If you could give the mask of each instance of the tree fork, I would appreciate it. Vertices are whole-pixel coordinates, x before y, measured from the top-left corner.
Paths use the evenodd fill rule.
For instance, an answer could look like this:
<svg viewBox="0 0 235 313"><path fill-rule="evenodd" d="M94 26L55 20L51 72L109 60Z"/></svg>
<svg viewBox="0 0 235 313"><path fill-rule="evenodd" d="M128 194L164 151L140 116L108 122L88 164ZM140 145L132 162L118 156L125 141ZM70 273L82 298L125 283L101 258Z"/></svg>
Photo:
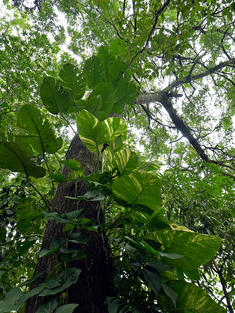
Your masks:
<svg viewBox="0 0 235 313"><path fill-rule="evenodd" d="M113 270L113 266L109 256L109 247L104 235L98 232L84 231L88 237L88 241L86 245L75 244L71 247L82 250L86 253L86 257L80 260L72 261L68 266L77 267L83 270L77 282L68 289L68 303L79 303L78 307L73 313L106 313L107 311L104 303L107 297L114 295ZM65 196L70 196L74 197L82 195L88 191L88 184L81 180L77 182L72 182L60 183L57 188L52 204L52 211L56 211L60 213L64 213L81 208L83 209L83 216L93 220L97 222L97 211L99 207L99 202L88 202L80 201L79 206L77 201L65 198ZM85 174L91 174L95 172L97 167L97 159L95 155L87 149L78 136L74 136L68 151L66 155L66 159L75 159L80 162L84 170ZM59 262L52 254L38 259L34 274L36 275L43 272L42 277L32 284L31 288L37 287L53 269ZM55 237L64 238L63 225L54 221L49 221L46 227L42 244L41 249L49 249L51 241ZM46 299L37 295L28 300L26 306L25 313L35 313L38 308ZM68 168L64 167L62 174L67 176L69 172ZM101 213L101 222L103 217Z"/></svg>

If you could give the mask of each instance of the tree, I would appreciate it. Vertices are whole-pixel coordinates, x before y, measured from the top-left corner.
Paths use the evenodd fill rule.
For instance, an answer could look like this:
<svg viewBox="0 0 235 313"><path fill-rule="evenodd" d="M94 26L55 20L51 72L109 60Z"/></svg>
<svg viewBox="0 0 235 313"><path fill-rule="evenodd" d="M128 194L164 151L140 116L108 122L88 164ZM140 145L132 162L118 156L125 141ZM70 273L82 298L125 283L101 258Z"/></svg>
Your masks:
<svg viewBox="0 0 235 313"><path fill-rule="evenodd" d="M5 36L3 55L1 118L0 164L2 171L1 239L2 243L1 278L4 298L0 312L15 310L22 312L176 312L225 312L216 302L223 304L225 298L228 312L233 312L231 301L231 254L232 232L231 226L233 198L232 194L234 162L233 150L228 139L232 138L233 89L232 72L235 62L230 50L232 35L232 4L229 0L219 4L209 0L205 6L202 1L167 1L162 3L135 1L114 1L58 2L56 7L67 15L67 30L72 38L70 48L75 54L79 51L83 58L82 64L75 66L76 61L65 54L57 61L56 54L64 40L64 28L57 29L52 3L35 1L30 17L35 24L26 23L29 16L24 12L18 12L11 22L5 21L2 28ZM144 156L132 151L131 135L127 141L126 125L120 115L131 125L144 129L143 142L146 151ZM64 152L68 145L53 131L72 124L77 120L79 138L76 134L64 159ZM211 282L209 277L214 270L218 275L223 290L217 290L214 276ZM46 36L48 28L60 43L50 43ZM41 36L40 46L45 52L41 54L33 46ZM218 120L208 109L216 108L221 112ZM196 285L203 286L215 298L215 302ZM98 51L88 58L86 48ZM27 40L31 51L25 51L23 42ZM19 32L19 39L11 34L15 27ZM33 74L26 73L30 62ZM15 59L15 51L24 57ZM166 163L164 173L159 163ZM213 92L212 102L208 108L208 101ZM23 7L28 6L22 1L17 1ZM8 170L20 173L13 176ZM36 268L35 263L42 242ZM83 30L78 35L77 26ZM37 85L40 84L40 99ZM58 170L63 165L62 175ZM27 264L19 264L21 259ZM220 246L219 255L215 255ZM15 49L13 56L11 46Z"/></svg>

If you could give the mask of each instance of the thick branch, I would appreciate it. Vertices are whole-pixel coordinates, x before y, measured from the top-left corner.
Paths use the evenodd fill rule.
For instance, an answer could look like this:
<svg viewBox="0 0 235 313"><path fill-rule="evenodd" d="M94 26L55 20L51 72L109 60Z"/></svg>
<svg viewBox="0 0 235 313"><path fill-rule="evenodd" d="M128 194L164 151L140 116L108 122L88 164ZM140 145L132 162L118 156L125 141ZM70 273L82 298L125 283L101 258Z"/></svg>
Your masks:
<svg viewBox="0 0 235 313"><path fill-rule="evenodd" d="M157 102L161 103L162 105L168 113L171 119L175 125L177 129L181 132L183 136L187 138L190 143L194 148L203 161L207 161L205 162L221 165L221 162L213 160L210 159L204 151L197 139L194 137L189 128L182 119L178 116L176 111L173 107L172 104L169 99L169 94L166 92L160 91L155 93L149 94L143 94L138 96L135 102L135 103L140 105L143 104L147 104ZM224 175L229 177L235 180L235 177L226 172L222 172L223 174Z"/></svg>
<svg viewBox="0 0 235 313"><path fill-rule="evenodd" d="M199 143L196 139L192 134L189 128L184 122L177 114L168 98L168 96L167 95L163 93L161 97L161 103L168 113L171 119L174 123L178 130L187 138L190 143L194 148L202 159L203 160L207 162L209 161L209 160L208 156L207 156Z"/></svg>
<svg viewBox="0 0 235 313"><path fill-rule="evenodd" d="M223 275L222 271L217 265L214 260L213 263L213 264L215 268L215 270L219 277L220 281L224 294L224 296L226 300L228 309L230 313L233 313L234 312L232 306L226 286L226 282Z"/></svg>
<svg viewBox="0 0 235 313"><path fill-rule="evenodd" d="M191 82L207 76L215 73L219 70L227 66L234 65L235 63L235 58L231 58L230 60L223 62L222 62L215 66L202 73L192 76L189 75L180 80L178 79L174 81L168 86L163 90L165 91L169 91L173 89L181 86L185 83Z"/></svg>

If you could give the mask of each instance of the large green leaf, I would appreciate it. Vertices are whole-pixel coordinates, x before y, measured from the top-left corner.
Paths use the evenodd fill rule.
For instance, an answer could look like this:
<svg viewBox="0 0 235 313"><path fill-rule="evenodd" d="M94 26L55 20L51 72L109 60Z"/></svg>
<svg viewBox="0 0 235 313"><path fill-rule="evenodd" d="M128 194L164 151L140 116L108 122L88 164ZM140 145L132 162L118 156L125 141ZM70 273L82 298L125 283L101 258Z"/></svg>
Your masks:
<svg viewBox="0 0 235 313"><path fill-rule="evenodd" d="M0 313L8 313L12 311L16 311L23 305L18 303L23 294L20 289L21 288L15 287L8 292L5 297L4 300L0 301Z"/></svg>
<svg viewBox="0 0 235 313"><path fill-rule="evenodd" d="M161 287L161 278L158 272L155 268L148 266L143 269L143 275L147 283L147 285L148 283L154 292L157 296L159 292Z"/></svg>
<svg viewBox="0 0 235 313"><path fill-rule="evenodd" d="M87 83L88 87L93 88L99 84L99 83L108 82L114 83L119 80L126 67L124 63L117 59L109 53L107 47L101 47L97 56L93 56L86 61L84 67L83 73Z"/></svg>
<svg viewBox="0 0 235 313"><path fill-rule="evenodd" d="M203 264L207 263L215 254L219 248L221 243L220 237L197 234L192 232L172 230L160 230L162 231L155 232L147 237L151 239L160 242L164 248L164 252L169 253L175 253L180 254L184 256L184 258L177 260L173 260L165 259L165 262L170 265L190 271L191 270L198 267Z"/></svg>
<svg viewBox="0 0 235 313"><path fill-rule="evenodd" d="M205 291L198 287L192 284L190 284L184 281L168 281L167 284L177 295L176 302L176 309L173 303L169 299L169 298L165 296L161 296L160 299L162 305L167 308L170 312L175 313L215 313L213 312L220 313L227 313L224 309L211 299L209 295Z"/></svg>
<svg viewBox="0 0 235 313"><path fill-rule="evenodd" d="M40 93L43 103L48 110L49 111L54 114L58 114L59 112L63 113L67 113L71 111L71 104L69 94L67 90L62 86L62 84L51 77L45 77L41 85L40 89Z"/></svg>
<svg viewBox="0 0 235 313"><path fill-rule="evenodd" d="M58 275L56 279L53 279L45 282L43 285L45 288L41 293L40 291L40 296L44 296L53 295L57 294L68 288L77 281L79 276L81 272L81 270L82 269L70 267L72 268L67 268Z"/></svg>
<svg viewBox="0 0 235 313"><path fill-rule="evenodd" d="M122 139L125 140L127 135L127 127L126 123L122 118L116 117L110 117L105 120L106 125L107 124L109 131L109 135L110 139L109 143L113 142L115 139L121 136L122 136Z"/></svg>
<svg viewBox="0 0 235 313"><path fill-rule="evenodd" d="M63 80L63 84L67 89L70 95L73 102L74 104L77 100L81 99L85 92L85 84L84 80L82 76L79 72L78 68L73 65L69 63L68 63L64 65L59 74L59 77Z"/></svg>
<svg viewBox="0 0 235 313"><path fill-rule="evenodd" d="M159 211L161 204L161 198L160 181L158 176L150 173L135 173L123 176L115 180L112 186L112 190L115 197L130 204L142 205L149 208L153 211Z"/></svg>
<svg viewBox="0 0 235 313"><path fill-rule="evenodd" d="M57 299L55 298L53 298L47 302L41 304L37 311L35 312L38 313L53 313L55 309L57 306Z"/></svg>
<svg viewBox="0 0 235 313"><path fill-rule="evenodd" d="M55 313L70 313L74 312L74 311L78 306L78 304L66 304L64 305L63 305L56 309Z"/></svg>
<svg viewBox="0 0 235 313"><path fill-rule="evenodd" d="M77 118L77 123L78 133L80 137L87 147L93 152L100 152L104 144L110 144L116 138L121 135L126 136L127 129L125 123L122 119L114 117L106 119L105 121L100 121L92 114L86 110L82 110L79 114Z"/></svg>
<svg viewBox="0 0 235 313"><path fill-rule="evenodd" d="M62 145L62 139L55 137L48 120L44 120L39 110L35 107L31 105L23 105L19 111L17 117L17 123L20 128L27 130L31 134L38 136L30 138L33 148L38 152L43 152L54 153L60 149Z"/></svg>
<svg viewBox="0 0 235 313"><path fill-rule="evenodd" d="M86 110L82 110L79 114L77 118L77 123L78 133L80 137L87 147L93 152L100 152L104 143L106 143L109 139L109 131L105 122L99 122L97 118Z"/></svg>
<svg viewBox="0 0 235 313"><path fill-rule="evenodd" d="M36 178L44 177L46 172L45 169L41 167L36 165L20 147L17 143L11 142L6 142L0 141L0 168L5 168L9 169L14 172L22 172L26 174L28 176L32 176Z"/></svg>
<svg viewBox="0 0 235 313"><path fill-rule="evenodd" d="M112 163L113 168L117 168L120 174L122 175L126 175L132 173L134 169L136 169L138 166L138 159L137 154L127 149L126 149L115 153Z"/></svg>
<svg viewBox="0 0 235 313"><path fill-rule="evenodd" d="M127 80L129 79L126 78L121 78L115 85L116 95L115 104L114 102L113 108L113 112L120 114L123 112L124 106L133 102L136 98L137 92L135 84Z"/></svg>
<svg viewBox="0 0 235 313"><path fill-rule="evenodd" d="M99 83L94 89L90 95L87 101L86 109L97 117L101 121L107 118L113 110L113 105L115 97L115 93L111 83L109 82L102 82L104 83Z"/></svg>

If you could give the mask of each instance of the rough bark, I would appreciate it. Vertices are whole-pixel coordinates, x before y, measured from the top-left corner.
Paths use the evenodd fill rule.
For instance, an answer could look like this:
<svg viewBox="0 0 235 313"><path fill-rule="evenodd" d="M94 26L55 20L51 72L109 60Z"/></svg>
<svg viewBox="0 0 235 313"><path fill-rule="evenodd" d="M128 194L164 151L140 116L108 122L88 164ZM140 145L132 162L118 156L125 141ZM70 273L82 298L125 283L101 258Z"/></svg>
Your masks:
<svg viewBox="0 0 235 313"><path fill-rule="evenodd" d="M109 251L107 242L104 235L99 232L85 232L88 237L88 243L84 245L73 244L73 248L75 247L79 250L84 250L87 255L85 258L79 261L73 261L68 265L79 267L82 271L77 283L71 286L68 291L68 303L79 303L78 308L73 312L78 313L105 313L106 309L104 303L108 295L113 295L114 289L112 276L113 270L111 262L109 258ZM57 188L53 201L52 207L52 211L63 213L81 208L84 209L84 216L93 220L97 221L97 210L99 206L99 202L80 202L78 208L78 202L65 198L65 196L77 196L82 195L88 191L88 187L86 183L80 180L76 183L72 182L66 183L60 183ZM90 174L95 172L97 164L96 156L87 149L78 136L75 136L66 155L66 159L76 159L81 163L86 174ZM32 288L35 288L53 269L58 262L53 255L39 258L35 270L35 275L44 271L44 275L40 279L33 283ZM57 236L64 237L63 229L63 225L53 221L49 221L46 227L41 249L49 248L52 239ZM43 297L35 296L30 299L27 303L25 313L35 313L41 303L45 300ZM65 167L63 170L63 174L67 175L70 171Z"/></svg>

